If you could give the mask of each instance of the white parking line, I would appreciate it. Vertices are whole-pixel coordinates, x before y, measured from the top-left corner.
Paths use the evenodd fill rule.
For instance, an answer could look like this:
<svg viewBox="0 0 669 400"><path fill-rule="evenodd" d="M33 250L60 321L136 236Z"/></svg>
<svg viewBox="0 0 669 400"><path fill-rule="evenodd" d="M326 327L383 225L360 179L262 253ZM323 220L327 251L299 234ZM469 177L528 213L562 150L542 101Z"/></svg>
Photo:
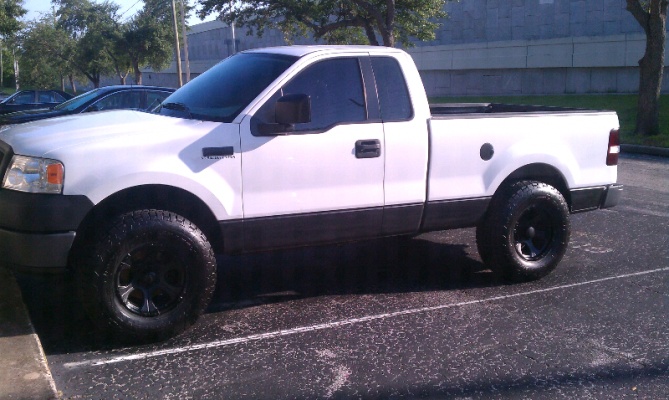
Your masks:
<svg viewBox="0 0 669 400"><path fill-rule="evenodd" d="M411 309L332 322L264 333L251 335L243 337L221 340L182 347L153 351L122 356L67 363L62 365L66 368L72 368L91 367L146 359L160 356L177 354L222 347L303 333L335 328L350 325L379 320L464 306L499 301L513 298L595 284L608 281L622 279L656 273L669 271L669 267L614 276L576 283L535 290L513 294L463 302L420 308Z"/></svg>

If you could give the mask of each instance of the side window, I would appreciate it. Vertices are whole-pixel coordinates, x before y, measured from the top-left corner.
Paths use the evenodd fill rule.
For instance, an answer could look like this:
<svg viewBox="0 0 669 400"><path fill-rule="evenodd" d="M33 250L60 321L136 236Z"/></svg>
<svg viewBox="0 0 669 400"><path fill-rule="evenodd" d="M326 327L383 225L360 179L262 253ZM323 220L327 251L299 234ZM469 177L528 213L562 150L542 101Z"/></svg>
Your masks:
<svg viewBox="0 0 669 400"><path fill-rule="evenodd" d="M381 116L383 121L402 121L411 119L413 116L413 112L407 86L401 68L395 59L388 57L372 57L372 65L377 84L377 90L380 102Z"/></svg>
<svg viewBox="0 0 669 400"><path fill-rule="evenodd" d="M155 91L147 91L147 99L146 106L145 110L149 111L153 109L159 105L164 99L168 97L171 93L167 92Z"/></svg>
<svg viewBox="0 0 669 400"><path fill-rule="evenodd" d="M127 109L139 109L140 105L141 93L138 91L125 91L121 92L118 92L108 96L92 105L97 110Z"/></svg>
<svg viewBox="0 0 669 400"><path fill-rule="evenodd" d="M54 102L63 102L67 100L59 93L57 92L52 92L53 94Z"/></svg>
<svg viewBox="0 0 669 400"><path fill-rule="evenodd" d="M53 92L43 91L39 91L38 94L38 102L41 103L48 103L53 102Z"/></svg>
<svg viewBox="0 0 669 400"><path fill-rule="evenodd" d="M312 121L308 123L295 125L295 131L324 130L336 124L365 121L367 117L361 74L357 58L343 58L323 61L317 63L309 67L283 87L283 95L292 94L308 94L311 99L311 111Z"/></svg>
<svg viewBox="0 0 669 400"><path fill-rule="evenodd" d="M22 104L27 104L34 103L35 101L35 92L33 91L26 91L19 94L15 97L12 99L12 103L17 105Z"/></svg>

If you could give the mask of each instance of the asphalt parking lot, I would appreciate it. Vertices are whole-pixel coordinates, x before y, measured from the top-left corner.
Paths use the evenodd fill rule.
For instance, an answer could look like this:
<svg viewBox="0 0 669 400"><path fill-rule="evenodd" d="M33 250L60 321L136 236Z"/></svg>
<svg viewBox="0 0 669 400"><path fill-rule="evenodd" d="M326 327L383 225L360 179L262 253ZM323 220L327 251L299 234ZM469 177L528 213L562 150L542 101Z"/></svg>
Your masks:
<svg viewBox="0 0 669 400"><path fill-rule="evenodd" d="M621 159L619 182L626 185L622 202L616 209L573 215L571 247L555 273L537 282L509 285L482 265L476 251L473 230L443 231L408 239L394 238L336 246L220 258L218 291L209 310L193 329L170 341L153 345L128 347L95 333L77 303L69 275L32 276L18 275L23 294L58 390L63 398L252 398L257 399L366 398L668 398L669 390L669 159L627 155Z"/></svg>

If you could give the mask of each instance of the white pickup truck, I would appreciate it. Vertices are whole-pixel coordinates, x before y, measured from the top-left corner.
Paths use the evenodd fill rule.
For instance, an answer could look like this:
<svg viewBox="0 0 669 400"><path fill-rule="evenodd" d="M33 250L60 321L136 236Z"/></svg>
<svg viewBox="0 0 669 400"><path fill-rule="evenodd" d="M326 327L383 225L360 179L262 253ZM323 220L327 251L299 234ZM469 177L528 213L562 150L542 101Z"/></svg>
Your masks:
<svg viewBox="0 0 669 400"><path fill-rule="evenodd" d="M514 280L537 279L554 269L567 249L570 233L569 213L615 206L623 189L616 184L619 147L618 120L614 112L489 104L429 105L421 80L412 59L402 50L378 47L296 46L247 51L229 57L171 95L156 112L110 111L58 118L2 128L0 140L0 255L11 264L31 268L73 267L82 300L96 324L132 341L156 340L177 334L194 322L207 306L216 285L216 253L237 253L476 226L477 245L483 262Z"/></svg>

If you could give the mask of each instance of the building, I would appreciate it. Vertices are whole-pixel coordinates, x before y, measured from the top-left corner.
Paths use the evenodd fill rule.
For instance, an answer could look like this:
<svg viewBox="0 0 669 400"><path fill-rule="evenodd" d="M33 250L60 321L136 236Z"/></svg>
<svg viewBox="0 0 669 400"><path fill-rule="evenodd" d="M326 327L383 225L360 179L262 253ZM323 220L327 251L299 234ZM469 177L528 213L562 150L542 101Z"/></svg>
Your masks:
<svg viewBox="0 0 669 400"><path fill-rule="evenodd" d="M430 96L466 95L515 95L593 93L633 93L638 91L638 60L642 57L645 46L645 36L640 26L628 11L624 0L463 0L449 3L444 7L449 15L436 34L436 40L429 42L417 42L415 47L407 49L416 62ZM237 46L237 50L286 44L280 32L268 31L264 37L247 36L244 30L237 29L233 38L233 30L218 20L193 26L188 36L191 70L192 75L198 74L234 52L233 41ZM145 72L145 84L176 84L176 69L173 65L164 72ZM669 92L669 79L663 79L663 92ZM664 63L669 66L669 50Z"/></svg>

